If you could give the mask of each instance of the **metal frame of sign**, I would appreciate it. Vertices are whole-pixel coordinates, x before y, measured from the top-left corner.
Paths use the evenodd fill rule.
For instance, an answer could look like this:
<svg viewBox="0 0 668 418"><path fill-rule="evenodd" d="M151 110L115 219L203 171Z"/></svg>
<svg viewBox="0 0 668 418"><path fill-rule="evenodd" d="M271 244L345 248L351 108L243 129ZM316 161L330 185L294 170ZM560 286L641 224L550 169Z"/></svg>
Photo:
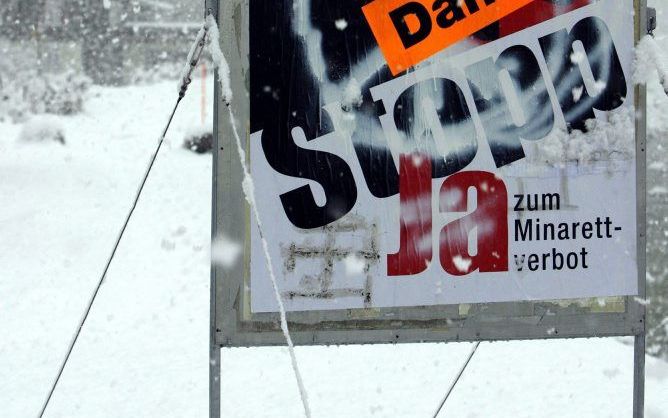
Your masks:
<svg viewBox="0 0 668 418"><path fill-rule="evenodd" d="M287 316L293 342L297 345L321 345L509 340L625 336L635 336L634 417L642 417L644 391L645 305L635 297L607 298L602 305L599 299L557 301L501 303L378 309L350 309L335 311L290 312ZM231 269L211 268L210 417L218 417L220 409L220 347L274 346L286 344L280 328L278 314L252 314L250 308L250 213L242 192L242 169L237 155L226 108L221 103L220 89L216 84L213 166L212 237L222 233L244 244L244 260ZM249 0L205 0L207 11L217 16L221 30L221 46L230 63L232 87L235 94L232 109L247 147L250 134L249 71ZM639 298L645 299L646 241L646 146L646 89L639 86L636 90L636 109L640 110L636 123L637 178L637 253ZM647 31L647 0L635 0L635 36L637 42Z"/></svg>

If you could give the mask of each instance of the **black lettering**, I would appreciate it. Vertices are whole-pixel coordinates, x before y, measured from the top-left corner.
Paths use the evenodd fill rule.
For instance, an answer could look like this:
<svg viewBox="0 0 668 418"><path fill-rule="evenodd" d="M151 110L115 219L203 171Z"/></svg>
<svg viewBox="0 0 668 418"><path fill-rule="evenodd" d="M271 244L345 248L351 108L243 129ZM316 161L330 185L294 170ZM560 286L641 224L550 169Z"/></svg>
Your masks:
<svg viewBox="0 0 668 418"><path fill-rule="evenodd" d="M582 235L584 239L591 239L593 235L592 233L593 231L593 224L590 222L584 222L582 226Z"/></svg>
<svg viewBox="0 0 668 418"><path fill-rule="evenodd" d="M466 17L463 11L459 5L459 0L436 0L432 7L432 11L437 11L445 4L447 5L443 10L439 12L436 18L436 22L441 28L445 29L450 27Z"/></svg>
<svg viewBox="0 0 668 418"><path fill-rule="evenodd" d="M466 73L479 115L488 140L493 158L497 167L501 167L525 158L521 140L536 141L544 138L553 130L555 117L545 80L536 56L532 50L525 46L520 45L511 47L504 51L496 61L490 58L466 67ZM502 71L507 71L521 108L516 110L525 116L523 121L515 121L512 115L506 91L502 88Z"/></svg>
<svg viewBox="0 0 668 418"><path fill-rule="evenodd" d="M542 199L542 204L543 210L560 210L560 194L556 193L552 194L548 193L549 194L543 194Z"/></svg>
<svg viewBox="0 0 668 418"><path fill-rule="evenodd" d="M325 193L326 201L322 207L317 204L309 185L305 185L281 195L280 198L287 217L297 228L310 229L325 226L345 216L355 205L357 198L357 190L353 174L347 163L339 157L330 153L305 149L298 146L291 140L279 141L279 135L271 135L266 129L262 134L262 145L265 156L270 165L278 172L284 175L312 180L320 184Z"/></svg>
<svg viewBox="0 0 668 418"><path fill-rule="evenodd" d="M573 252L572 252L568 254L567 259L567 265L569 269L573 270L577 268L578 266L578 254Z"/></svg>
<svg viewBox="0 0 668 418"><path fill-rule="evenodd" d="M523 209L522 205L524 199L524 195L520 194L518 195L514 195L514 196L517 200L515 205L513 210L517 212L524 211L524 207Z"/></svg>
<svg viewBox="0 0 668 418"><path fill-rule="evenodd" d="M287 176L305 179L304 185L280 196L280 200L288 218L297 228L309 229L324 226L339 219L351 210L357 199L357 186L351 170L345 160L331 153L305 149L296 145L291 135L292 128L301 127L307 140L311 140L332 132L333 126L329 117L318 105L321 101L319 82L305 63L307 59L307 49L303 39L294 35L290 26L283 23L279 16L287 16L294 12L280 1L270 6L262 2L250 2L251 14L267 24L255 25L250 34L250 51L264 51L250 55L254 73L250 80L250 102L251 112L250 131L256 134L261 131L261 143L264 155L270 166L277 172ZM323 206L317 205L308 181L316 182L324 191L326 200ZM267 38L280 40L281 48L267 47Z"/></svg>
<svg viewBox="0 0 668 418"><path fill-rule="evenodd" d="M465 0L465 3L469 12L469 14L472 14L478 12L480 9L476 0Z"/></svg>
<svg viewBox="0 0 668 418"><path fill-rule="evenodd" d="M539 256L536 254L530 254L528 258L527 265L530 271L537 271L539 267Z"/></svg>
<svg viewBox="0 0 668 418"><path fill-rule="evenodd" d="M543 239L546 240L554 240L555 238L555 227L554 223L545 223L543 226Z"/></svg>
<svg viewBox="0 0 668 418"><path fill-rule="evenodd" d="M602 111L610 111L622 105L627 95L627 84L611 33L605 22L597 17L588 17L577 23L570 32L562 30L540 39L540 44L547 61L548 68L552 76L563 113L569 128L586 131L585 121L595 118L594 109ZM579 64L588 64L592 72L597 86L594 91L587 91ZM573 47L576 41L581 41L586 56L578 57ZM584 95L576 100L572 93L576 89L584 91Z"/></svg>
<svg viewBox="0 0 668 418"><path fill-rule="evenodd" d="M522 220L516 219L515 222L515 241L523 241L532 240L532 220L530 219L525 220L524 228L522 228Z"/></svg>
<svg viewBox="0 0 668 418"><path fill-rule="evenodd" d="M612 224L610 217L607 217L605 222L606 228L606 237L608 238L612 238L612 235L610 231L610 228Z"/></svg>
<svg viewBox="0 0 668 418"><path fill-rule="evenodd" d="M542 270L546 270L547 268L547 261L550 257L550 254L548 253L543 253L542 258Z"/></svg>
<svg viewBox="0 0 668 418"><path fill-rule="evenodd" d="M586 255L587 257L588 253L584 247L583 247L580 254L581 254L582 258L582 267L585 269L589 268L588 267L586 260Z"/></svg>
<svg viewBox="0 0 668 418"><path fill-rule="evenodd" d="M603 237L601 229L602 227L602 221L600 217L598 217L596 221L597 237L597 238L602 239Z"/></svg>
<svg viewBox="0 0 668 418"><path fill-rule="evenodd" d="M411 2L410 2L388 13L402 42L403 46L407 49L417 44L427 38L431 31L432 27L431 17L428 10L418 2ZM419 22L419 29L412 33L405 18L410 15L415 16Z"/></svg>
<svg viewBox="0 0 668 418"><path fill-rule="evenodd" d="M552 248L552 258L553 270L562 270L562 269L564 265L564 259L563 254L560 253L562 252L558 252L557 253L556 248Z"/></svg>

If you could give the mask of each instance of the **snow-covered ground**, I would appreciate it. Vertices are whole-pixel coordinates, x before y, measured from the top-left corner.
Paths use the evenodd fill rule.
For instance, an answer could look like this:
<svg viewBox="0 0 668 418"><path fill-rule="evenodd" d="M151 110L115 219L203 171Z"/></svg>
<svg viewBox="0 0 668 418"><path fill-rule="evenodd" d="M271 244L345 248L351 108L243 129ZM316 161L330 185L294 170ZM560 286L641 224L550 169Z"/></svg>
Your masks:
<svg viewBox="0 0 668 418"><path fill-rule="evenodd" d="M95 88L82 115L58 118L67 145L20 142L22 125L0 123L0 388L0 417L32 417L37 414L119 229L175 97L175 82L123 88ZM118 254L46 416L99 418L106 417L207 417L209 264L211 156L199 156L179 148L184 135L200 124L199 87L196 83L179 111L168 138L172 146L163 149ZM559 341L483 343L445 408L443 417L629 417L631 412L633 346L628 338ZM426 344L422 345L296 348L315 417L430 417L470 348L469 344ZM298 417L302 412L287 350L282 348L224 350L222 358L222 396L224 417ZM668 363L647 357L647 417L668 417ZM656 140L668 132L667 99L655 83L651 85L650 127ZM655 171L666 174L665 157L654 144ZM661 15L659 25L668 25L667 15Z"/></svg>

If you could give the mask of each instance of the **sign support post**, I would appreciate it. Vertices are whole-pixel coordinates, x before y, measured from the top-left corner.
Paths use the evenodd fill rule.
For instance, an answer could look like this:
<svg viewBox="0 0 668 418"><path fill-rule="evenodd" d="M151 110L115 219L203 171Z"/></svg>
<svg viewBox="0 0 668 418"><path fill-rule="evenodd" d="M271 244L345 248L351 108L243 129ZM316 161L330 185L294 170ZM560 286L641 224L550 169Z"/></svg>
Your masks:
<svg viewBox="0 0 668 418"><path fill-rule="evenodd" d="M220 418L221 408L221 347L216 338L217 329L216 324L216 308L217 284L216 269L212 265L210 276L210 324L209 347L209 418ZM215 81L218 79L217 68L214 73L214 118L213 135L212 193L212 243L218 233L216 220L217 206L216 191L218 187L218 153L217 153L219 137L219 116L220 90L219 83ZM219 14L219 0L204 0L205 12L205 19L210 13L218 22Z"/></svg>
<svg viewBox="0 0 668 418"><path fill-rule="evenodd" d="M635 336L634 353L634 383L633 406L633 414L634 418L644 418L645 366L645 335L644 334Z"/></svg>
<svg viewBox="0 0 668 418"><path fill-rule="evenodd" d="M642 160L642 164L637 164L637 216L638 242L637 246L638 264L638 297L646 300L646 182L646 151L647 111L646 100L647 92L645 86L636 86L636 109L642 109L636 120L636 151L638 160ZM639 333L634 336L634 370L633 393L633 418L644 418L645 384L646 321L646 308L643 302L638 305L641 322ZM649 20L650 18L647 7L647 0L636 0L636 11L639 15L636 38L641 39L652 30Z"/></svg>

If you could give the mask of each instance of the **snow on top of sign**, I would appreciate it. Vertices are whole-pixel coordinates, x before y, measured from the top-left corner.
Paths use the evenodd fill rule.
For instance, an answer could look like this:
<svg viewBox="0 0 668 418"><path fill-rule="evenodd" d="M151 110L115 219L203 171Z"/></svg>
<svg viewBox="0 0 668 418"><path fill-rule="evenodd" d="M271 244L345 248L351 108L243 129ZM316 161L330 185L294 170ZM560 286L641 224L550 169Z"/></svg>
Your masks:
<svg viewBox="0 0 668 418"><path fill-rule="evenodd" d="M587 132L575 130L570 133L562 129L556 130L535 147L535 155L530 160L535 164L547 164L553 166L562 166L568 162L575 162L581 165L585 165L594 162L625 161L633 158L635 147L635 139L634 135L635 123L634 113L632 109L612 113L608 116L608 120L592 119L586 122Z"/></svg>
<svg viewBox="0 0 668 418"><path fill-rule="evenodd" d="M179 83L177 87L178 92L184 91L191 82L190 78L192 73L193 68L192 64L199 45L202 41L206 35L206 31L205 27L201 27L199 31L194 42L192 44L187 56L186 61L181 71L179 79Z"/></svg>
<svg viewBox="0 0 668 418"><path fill-rule="evenodd" d="M654 74L658 74L659 80L666 94L668 94L668 63L665 56L662 53L654 37L647 35L640 41L636 47L635 54L633 79L636 84L647 84L652 78Z"/></svg>
<svg viewBox="0 0 668 418"><path fill-rule="evenodd" d="M206 25L209 31L208 46L214 65L218 70L218 77L221 88L221 94L224 101L228 104L231 102L233 95L231 87L230 74L230 67L220 47L220 35L219 28L213 16L209 14L206 19Z"/></svg>

